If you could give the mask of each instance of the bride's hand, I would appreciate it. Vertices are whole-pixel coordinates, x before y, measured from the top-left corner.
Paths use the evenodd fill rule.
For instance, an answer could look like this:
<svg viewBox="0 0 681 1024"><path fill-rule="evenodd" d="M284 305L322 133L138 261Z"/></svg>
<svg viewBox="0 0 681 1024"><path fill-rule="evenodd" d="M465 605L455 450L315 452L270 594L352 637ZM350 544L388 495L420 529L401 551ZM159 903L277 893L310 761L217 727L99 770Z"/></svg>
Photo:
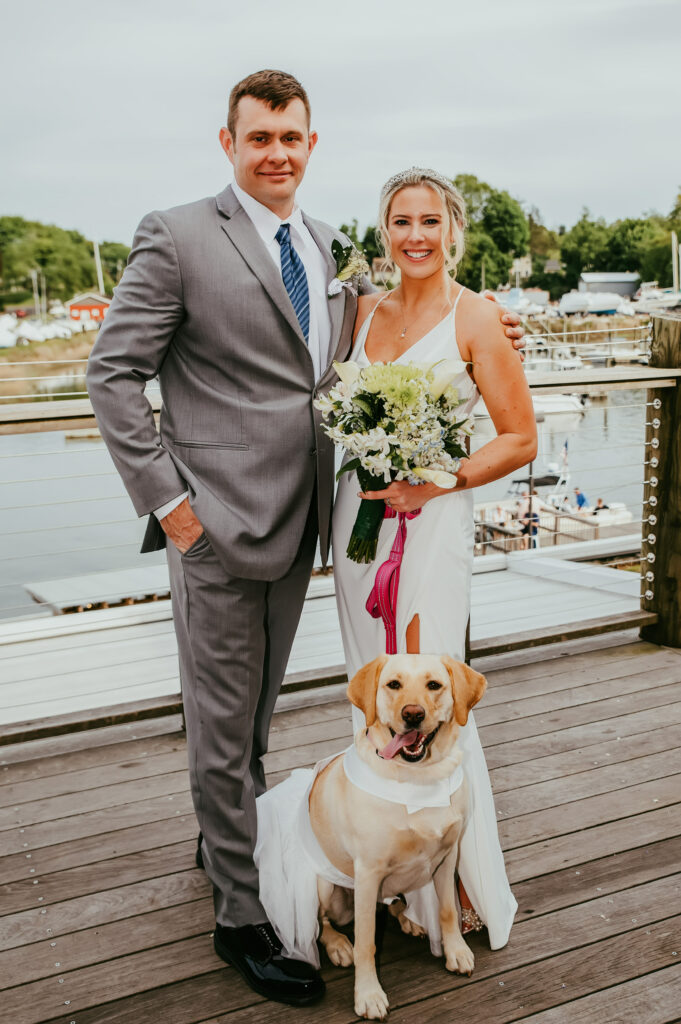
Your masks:
<svg viewBox="0 0 681 1024"><path fill-rule="evenodd" d="M398 513L405 513L414 511L423 507L426 502L437 496L449 492L430 483L412 485L406 481L395 481L383 490L377 491L360 492L360 498L370 500L384 500Z"/></svg>

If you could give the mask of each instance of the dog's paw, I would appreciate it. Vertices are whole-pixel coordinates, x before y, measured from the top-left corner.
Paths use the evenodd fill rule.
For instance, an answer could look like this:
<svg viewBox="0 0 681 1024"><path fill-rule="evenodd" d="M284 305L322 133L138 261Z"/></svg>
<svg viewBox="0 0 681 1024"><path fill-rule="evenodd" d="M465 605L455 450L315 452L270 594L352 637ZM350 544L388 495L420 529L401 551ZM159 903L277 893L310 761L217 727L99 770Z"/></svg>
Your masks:
<svg viewBox="0 0 681 1024"><path fill-rule="evenodd" d="M377 983L366 988L356 987L355 992L355 1013L359 1017L371 1020L385 1020L388 1015L389 1002L386 994Z"/></svg>
<svg viewBox="0 0 681 1024"><path fill-rule="evenodd" d="M352 944L346 936L340 933L337 933L325 942L325 949L330 960L335 966L344 967L352 966L354 959L354 953Z"/></svg>
<svg viewBox="0 0 681 1024"><path fill-rule="evenodd" d="M471 975L474 967L474 955L463 939L460 939L447 944L445 951L445 965L447 970L455 973Z"/></svg>
<svg viewBox="0 0 681 1024"><path fill-rule="evenodd" d="M423 938L427 936L426 930L416 923L408 918L403 912L398 915L398 921L403 932L408 935Z"/></svg>

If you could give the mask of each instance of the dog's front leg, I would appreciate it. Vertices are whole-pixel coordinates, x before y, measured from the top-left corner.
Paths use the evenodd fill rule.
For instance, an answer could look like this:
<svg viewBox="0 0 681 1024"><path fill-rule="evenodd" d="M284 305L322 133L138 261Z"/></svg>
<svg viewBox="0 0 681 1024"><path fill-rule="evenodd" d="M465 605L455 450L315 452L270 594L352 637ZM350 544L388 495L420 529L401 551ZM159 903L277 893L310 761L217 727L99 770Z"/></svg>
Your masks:
<svg viewBox="0 0 681 1024"><path fill-rule="evenodd" d="M376 970L375 959L376 948L375 943L376 909L379 888L382 880L382 874L366 865L356 862L354 866L355 888L355 935L354 952L355 974L355 1013L360 1017L376 1020L384 1020L388 1013L388 999L379 982Z"/></svg>
<svg viewBox="0 0 681 1024"><path fill-rule="evenodd" d="M457 849L456 844L439 866L434 875L434 882L439 904L439 916L447 970L457 973L471 975L474 965L474 956L462 936L459 925L455 891L455 872Z"/></svg>

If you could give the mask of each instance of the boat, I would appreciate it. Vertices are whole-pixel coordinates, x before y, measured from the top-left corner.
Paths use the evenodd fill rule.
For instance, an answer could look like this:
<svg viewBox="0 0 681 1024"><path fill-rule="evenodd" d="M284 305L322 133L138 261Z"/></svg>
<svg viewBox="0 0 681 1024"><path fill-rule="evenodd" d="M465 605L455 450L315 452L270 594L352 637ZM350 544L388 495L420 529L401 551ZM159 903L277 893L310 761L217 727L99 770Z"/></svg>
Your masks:
<svg viewBox="0 0 681 1024"><path fill-rule="evenodd" d="M593 315L613 315L619 312L623 304L623 296L617 293L577 291L574 290L563 295L559 301L558 312L559 316L565 316L579 313Z"/></svg>

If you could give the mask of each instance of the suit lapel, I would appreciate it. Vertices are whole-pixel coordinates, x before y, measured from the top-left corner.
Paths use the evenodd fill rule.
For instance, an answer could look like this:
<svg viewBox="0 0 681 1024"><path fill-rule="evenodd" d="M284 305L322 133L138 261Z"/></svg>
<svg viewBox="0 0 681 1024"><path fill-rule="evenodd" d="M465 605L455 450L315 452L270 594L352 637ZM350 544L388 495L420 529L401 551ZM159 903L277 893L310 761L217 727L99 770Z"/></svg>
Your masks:
<svg viewBox="0 0 681 1024"><path fill-rule="evenodd" d="M220 221L222 229L230 239L246 263L261 283L266 293L283 315L308 352L308 347L279 270L274 263L254 225L235 197L230 186L216 197L217 208L222 215Z"/></svg>
<svg viewBox="0 0 681 1024"><path fill-rule="evenodd" d="M325 377L332 362L336 357L341 339L347 300L347 291L345 287L340 293L327 299L331 326L329 348L324 360L321 381ZM331 244L335 236L333 232L320 223L310 219L303 215L304 222L325 259L327 270L326 288L328 293L328 287L336 275L336 264L331 252Z"/></svg>

